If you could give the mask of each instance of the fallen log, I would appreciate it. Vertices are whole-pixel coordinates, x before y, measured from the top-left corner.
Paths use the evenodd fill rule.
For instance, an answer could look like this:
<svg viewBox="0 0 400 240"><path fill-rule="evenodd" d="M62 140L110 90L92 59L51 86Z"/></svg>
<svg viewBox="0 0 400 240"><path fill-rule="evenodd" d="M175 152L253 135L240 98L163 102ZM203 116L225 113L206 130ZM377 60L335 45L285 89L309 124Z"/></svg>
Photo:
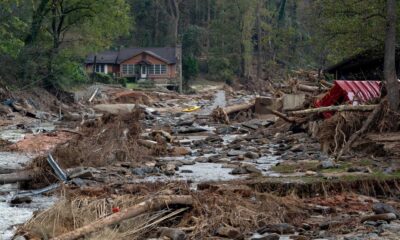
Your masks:
<svg viewBox="0 0 400 240"><path fill-rule="evenodd" d="M294 118L289 117L282 113L271 109L268 109L271 113L281 118L287 122L291 123L295 123L296 122Z"/></svg>
<svg viewBox="0 0 400 240"><path fill-rule="evenodd" d="M173 196L160 196L152 198L138 204L122 210L107 217L98 220L80 228L76 229L72 231L51 239L56 240L73 240L78 239L88 234L95 232L104 228L111 225L116 224L120 222L140 215L144 213L154 211L174 205L193 205L193 200L192 196L186 195L179 196L175 195Z"/></svg>
<svg viewBox="0 0 400 240"><path fill-rule="evenodd" d="M35 170L23 170L25 171L20 171L12 173L4 174L0 174L0 184L7 184L11 183L24 182L33 180L33 179L35 175Z"/></svg>
<svg viewBox="0 0 400 240"><path fill-rule="evenodd" d="M223 108L224 112L229 115L229 114L245 110L247 110L255 106L255 101L251 101L251 102L244 103L242 104L234 105Z"/></svg>
<svg viewBox="0 0 400 240"><path fill-rule="evenodd" d="M93 108L98 111L105 112L112 114L124 114L131 113L136 109L137 105L135 104L98 104L99 105L95 105Z"/></svg>
<svg viewBox="0 0 400 240"><path fill-rule="evenodd" d="M357 111L366 112L373 111L376 107L378 105L354 105L356 106L350 105L340 105L338 106L334 106L315 108L309 109L289 112L290 115L302 115L318 113L329 112L334 112L353 111Z"/></svg>
<svg viewBox="0 0 400 240"><path fill-rule="evenodd" d="M158 142L150 140L140 139L139 138L138 143L139 145L150 148L156 147L158 144Z"/></svg>

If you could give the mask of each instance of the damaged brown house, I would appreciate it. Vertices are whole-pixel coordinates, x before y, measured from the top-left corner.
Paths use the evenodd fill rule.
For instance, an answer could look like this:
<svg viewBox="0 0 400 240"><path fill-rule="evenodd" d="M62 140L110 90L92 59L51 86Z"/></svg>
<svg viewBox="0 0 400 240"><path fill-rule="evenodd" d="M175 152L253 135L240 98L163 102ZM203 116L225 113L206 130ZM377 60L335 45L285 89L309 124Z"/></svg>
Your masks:
<svg viewBox="0 0 400 240"><path fill-rule="evenodd" d="M360 53L347 58L340 62L336 64L325 69L323 73L333 75L333 78L339 80L379 80L383 79L384 53L383 45L382 47L377 47L366 50ZM400 49L397 45L396 52L396 66L397 72L400 72Z"/></svg>
<svg viewBox="0 0 400 240"><path fill-rule="evenodd" d="M94 72L113 75L115 77L121 77L132 78L135 80L151 80L158 84L170 84L172 83L179 84L181 80L181 74L182 64L181 62L182 56L181 46L175 47L143 48L125 48L115 51L105 51L87 56L85 63L86 72L90 73Z"/></svg>

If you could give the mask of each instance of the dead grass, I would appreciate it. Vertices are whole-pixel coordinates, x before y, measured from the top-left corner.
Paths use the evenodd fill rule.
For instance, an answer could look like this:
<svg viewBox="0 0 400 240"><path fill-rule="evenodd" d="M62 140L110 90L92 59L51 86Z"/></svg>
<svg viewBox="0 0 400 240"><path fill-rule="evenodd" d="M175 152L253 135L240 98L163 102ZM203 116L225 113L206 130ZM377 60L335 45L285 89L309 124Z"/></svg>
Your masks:
<svg viewBox="0 0 400 240"><path fill-rule="evenodd" d="M145 239L149 237L157 237L157 228L162 226L189 229L188 239L207 239L215 235L216 229L225 225L237 228L244 234L248 235L268 223L277 223L286 222L299 225L307 215L300 200L293 196L279 197L265 193L258 193L250 189L222 189L216 190L211 188L191 193L196 203L191 209L177 209L171 208L145 214L110 227L86 237L86 239ZM114 195L109 193L97 196L85 196L69 190L64 190L59 202L51 208L37 214L18 231L32 238L47 239L83 226L96 220L112 214L113 206L123 209L136 204L150 197L169 192L173 194L190 194L189 186L178 183L171 184L158 184L152 185L138 184L138 187L142 185L150 192L140 192L134 195L130 194Z"/></svg>

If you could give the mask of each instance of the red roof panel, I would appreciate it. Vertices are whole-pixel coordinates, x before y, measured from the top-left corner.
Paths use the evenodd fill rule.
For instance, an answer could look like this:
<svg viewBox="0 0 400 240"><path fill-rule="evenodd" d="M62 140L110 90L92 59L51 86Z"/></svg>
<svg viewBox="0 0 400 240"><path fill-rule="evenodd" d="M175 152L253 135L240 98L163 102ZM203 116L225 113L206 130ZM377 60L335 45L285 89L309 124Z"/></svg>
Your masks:
<svg viewBox="0 0 400 240"><path fill-rule="evenodd" d="M314 105L317 107L329 106L347 103L354 105L356 105L360 103L364 103L369 101L380 97L381 85L381 81L357 81L339 80L334 81L334 85L325 96L316 101ZM328 112L323 114L327 118L334 114Z"/></svg>

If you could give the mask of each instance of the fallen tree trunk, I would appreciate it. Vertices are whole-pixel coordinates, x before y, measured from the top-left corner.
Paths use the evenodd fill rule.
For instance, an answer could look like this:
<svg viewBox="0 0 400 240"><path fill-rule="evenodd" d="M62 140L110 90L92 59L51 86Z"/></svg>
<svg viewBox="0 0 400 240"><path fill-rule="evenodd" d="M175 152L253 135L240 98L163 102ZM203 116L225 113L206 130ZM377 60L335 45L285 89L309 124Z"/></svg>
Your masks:
<svg viewBox="0 0 400 240"><path fill-rule="evenodd" d="M373 111L376 107L378 105L355 105L357 106L349 105L341 105L337 106L333 106L316 108L315 108L297 111L292 111L288 113L291 115L302 115L318 113L329 112L334 112L353 111L359 111L364 112Z"/></svg>
<svg viewBox="0 0 400 240"><path fill-rule="evenodd" d="M245 110L247 110L255 106L255 101L251 101L251 102L244 103L242 104L234 105L223 108L224 112L229 115L229 114Z"/></svg>
<svg viewBox="0 0 400 240"><path fill-rule="evenodd" d="M271 113L281 118L287 122L291 123L295 123L296 122L295 119L289 117L282 113L275 110L269 109L268 109Z"/></svg>
<svg viewBox="0 0 400 240"><path fill-rule="evenodd" d="M0 174L0 184L4 184L15 183L19 182L30 181L34 178L35 172L35 170L23 170L25 171L20 171L12 173L4 174Z"/></svg>
<svg viewBox="0 0 400 240"><path fill-rule="evenodd" d="M160 196L149 199L141 203L128 208L104 218L72 231L51 239L56 240L74 240L82 237L86 235L97 231L102 229L106 227L120 222L124 220L138 216L144 213L153 211L161 209L167 207L171 205L193 205L193 200L192 196L186 195L179 196L176 195L172 196Z"/></svg>

